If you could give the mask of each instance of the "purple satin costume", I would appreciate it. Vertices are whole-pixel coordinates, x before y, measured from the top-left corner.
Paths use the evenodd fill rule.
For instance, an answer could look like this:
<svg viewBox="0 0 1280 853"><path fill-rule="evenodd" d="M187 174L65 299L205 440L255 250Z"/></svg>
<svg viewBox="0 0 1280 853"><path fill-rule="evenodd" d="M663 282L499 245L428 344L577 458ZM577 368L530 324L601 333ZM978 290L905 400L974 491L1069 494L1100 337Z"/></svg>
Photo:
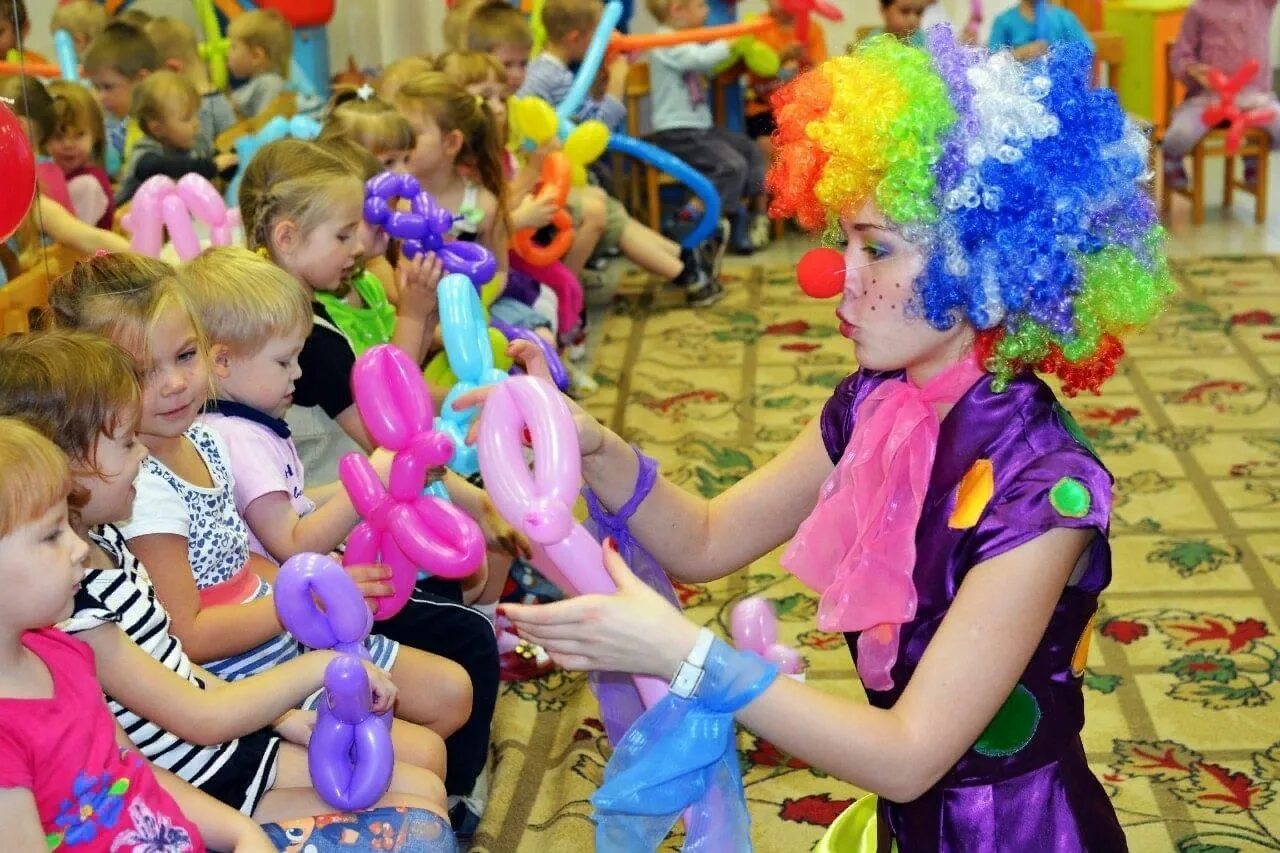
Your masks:
<svg viewBox="0 0 1280 853"><path fill-rule="evenodd" d="M1111 556L1107 538L1111 501L1111 476L1104 466L1071 434L1070 419L1047 386L1032 374L1016 378L1003 393L993 392L989 374L981 378L942 420L935 462L916 535L917 557L914 579L920 602L914 620L902 626L899 656L892 669L893 689L867 692L871 704L884 708L895 705L951 604L968 569L1057 527L1092 528L1099 533L1087 552L1087 566L1075 584L1065 588L1043 637L1012 695L992 725L933 788L911 803L896 803L880 798L880 827L890 829L902 853L918 851L1038 853L1113 853L1128 847L1108 797L1087 766L1080 735L1083 724L1082 679L1072 669L1073 654L1097 607L1098 595L1111 579ZM838 462L851 434L858 404L882 381L902 375L859 372L843 379L822 411L821 432L829 456ZM975 525L965 530L948 527L960 480L979 458L992 461L995 492ZM1062 514L1050 503L1050 492L1065 476L1084 486L1091 498L1087 510L1075 506L1076 517ZM856 633L845 635L856 662Z"/></svg>

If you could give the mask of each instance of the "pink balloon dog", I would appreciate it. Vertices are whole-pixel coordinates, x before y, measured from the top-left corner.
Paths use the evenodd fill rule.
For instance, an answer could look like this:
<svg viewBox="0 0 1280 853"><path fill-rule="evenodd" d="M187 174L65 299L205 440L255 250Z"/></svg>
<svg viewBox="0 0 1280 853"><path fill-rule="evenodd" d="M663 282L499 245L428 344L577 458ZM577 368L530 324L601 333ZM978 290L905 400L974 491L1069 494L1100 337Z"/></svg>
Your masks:
<svg viewBox="0 0 1280 853"><path fill-rule="evenodd" d="M351 532L344 558L345 565L384 564L391 568L394 595L377 600L375 619L388 619L403 607L415 585L419 568L441 577L460 578L477 571L484 557L484 538L476 522L446 500L423 494L429 469L442 467L452 456L454 446L448 437L432 429L433 409L420 369L397 346L385 344L370 348L357 359L352 375L353 392L359 413L369 433L380 446L396 452L389 478L389 489L384 489L367 457L354 452L339 461L339 476L350 498L364 520Z"/></svg>
<svg viewBox="0 0 1280 853"><path fill-rule="evenodd" d="M796 650L777 642L777 618L772 605L767 599L753 596L741 600L732 610L730 617L730 631L736 647L741 650L751 651L777 666L781 672L792 675L798 675L803 672L804 662Z"/></svg>
<svg viewBox="0 0 1280 853"><path fill-rule="evenodd" d="M131 235L131 246L141 254L157 258L163 246L165 229L177 253L184 262L195 258L202 250L193 225L193 218L209 226L211 245L226 246L231 244L232 231L239 222L239 210L228 208L220 195L208 180L197 174L187 174L176 182L167 176L156 175L144 182L134 195L129 212L122 219L121 224Z"/></svg>
<svg viewBox="0 0 1280 853"><path fill-rule="evenodd" d="M358 810L370 807L385 793L392 777L394 753L390 736L391 712L373 713L369 678L361 661L370 658L363 641L371 629L372 618L357 586L338 564L326 556L306 552L294 556L281 565L274 591L275 605L282 624L304 647L333 650L342 653L325 668L325 691L318 706L316 726L308 743L310 773L314 788L329 805L342 810Z"/></svg>
<svg viewBox="0 0 1280 853"><path fill-rule="evenodd" d="M555 584L574 594L612 594L617 588L604 565L601 547L574 518L571 508L576 501L581 481L579 451L571 413L558 392L544 380L530 376L514 376L494 387L484 405L477 444L481 471L490 497L503 518L528 537L533 547L535 565ZM666 695L666 683L651 676L636 676L636 685L647 707ZM534 466L532 478L524 456L524 436L526 428L532 439Z"/></svg>

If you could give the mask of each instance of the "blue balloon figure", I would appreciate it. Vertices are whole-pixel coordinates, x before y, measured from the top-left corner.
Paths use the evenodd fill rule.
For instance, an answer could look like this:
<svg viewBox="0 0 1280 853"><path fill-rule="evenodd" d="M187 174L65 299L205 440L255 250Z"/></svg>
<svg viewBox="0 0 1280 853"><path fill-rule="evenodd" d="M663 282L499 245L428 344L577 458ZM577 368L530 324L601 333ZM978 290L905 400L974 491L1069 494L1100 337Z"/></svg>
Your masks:
<svg viewBox="0 0 1280 853"><path fill-rule="evenodd" d="M79 80L78 63L73 39L70 32L64 29L59 29L53 35L55 54L61 78L68 81L75 82Z"/></svg>

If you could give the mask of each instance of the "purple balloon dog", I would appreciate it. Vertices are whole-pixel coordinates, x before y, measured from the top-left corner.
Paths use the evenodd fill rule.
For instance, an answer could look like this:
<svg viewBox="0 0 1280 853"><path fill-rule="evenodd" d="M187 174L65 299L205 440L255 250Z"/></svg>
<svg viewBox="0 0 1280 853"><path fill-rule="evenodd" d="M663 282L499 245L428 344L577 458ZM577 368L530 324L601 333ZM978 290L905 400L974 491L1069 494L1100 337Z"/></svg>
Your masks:
<svg viewBox="0 0 1280 853"><path fill-rule="evenodd" d="M328 665L315 728L307 747L313 787L329 805L342 810L359 810L372 806L386 791L391 779L394 757L390 734L391 712L373 713L368 675L361 661L370 658L363 642L372 627L372 615L354 582L336 562L324 555L305 553L290 558L281 566L274 590L275 605L282 624L302 645L316 649L333 649L341 654Z"/></svg>
<svg viewBox="0 0 1280 853"><path fill-rule="evenodd" d="M440 257L445 272L464 274L477 287L493 278L498 265L492 253L477 243L462 241L445 242L457 216L437 204L432 196L422 190L419 181L411 175L388 172L378 174L366 182L363 215L368 224L384 228L391 237L401 240L405 256L410 259L431 250ZM396 210L391 203L396 198L409 200L410 211Z"/></svg>

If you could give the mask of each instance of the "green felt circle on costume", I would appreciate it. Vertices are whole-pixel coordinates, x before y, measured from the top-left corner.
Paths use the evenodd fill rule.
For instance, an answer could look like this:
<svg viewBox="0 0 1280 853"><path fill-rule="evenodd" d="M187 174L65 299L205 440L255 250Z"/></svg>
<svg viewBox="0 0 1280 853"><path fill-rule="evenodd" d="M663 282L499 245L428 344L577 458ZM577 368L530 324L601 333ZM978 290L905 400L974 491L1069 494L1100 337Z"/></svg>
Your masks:
<svg viewBox="0 0 1280 853"><path fill-rule="evenodd" d="M1037 700L1025 686L1019 683L974 745L974 750L980 754L989 757L1004 757L1017 753L1031 741L1037 729L1042 714Z"/></svg>
<svg viewBox="0 0 1280 853"><path fill-rule="evenodd" d="M395 306L390 304L381 281L369 271L364 271L351 280L351 285L364 303L364 307L356 307L332 293L317 292L314 297L325 308L333 322L348 340L357 356L373 346L390 342L394 331L396 315Z"/></svg>
<svg viewBox="0 0 1280 853"><path fill-rule="evenodd" d="M1049 493L1049 500L1054 509L1062 516L1073 518L1082 518L1087 514L1091 506L1091 496L1086 486L1076 479L1069 477L1063 477L1052 487Z"/></svg>

